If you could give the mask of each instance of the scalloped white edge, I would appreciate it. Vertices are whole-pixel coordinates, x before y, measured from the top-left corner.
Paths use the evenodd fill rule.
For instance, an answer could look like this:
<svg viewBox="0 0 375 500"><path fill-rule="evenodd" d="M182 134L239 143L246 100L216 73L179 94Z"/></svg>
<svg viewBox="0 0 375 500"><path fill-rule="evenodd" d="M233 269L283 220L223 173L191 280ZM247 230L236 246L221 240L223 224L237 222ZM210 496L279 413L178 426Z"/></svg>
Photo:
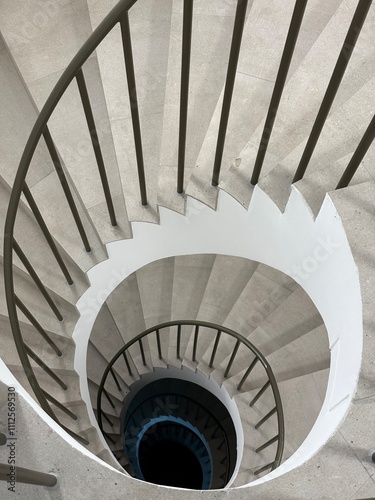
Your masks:
<svg viewBox="0 0 375 500"><path fill-rule="evenodd" d="M331 367L326 395L321 411L311 432L296 452L276 470L261 478L240 488L251 487L281 475L301 465L314 455L328 440L348 411L357 383L361 364L362 344L362 306L358 273L342 223L328 194L315 221L308 205L294 185L285 212L281 212L268 196L260 188L255 187L251 202L247 210L228 194L220 190L216 211L188 196L186 215L182 215L160 206L160 225L138 222L132 223L133 239L113 242L107 245L109 258L91 269L88 274L91 285L77 303L81 316L75 327L73 338L76 344L75 369L80 376L81 397L87 402L92 425L98 426L90 402L86 373L86 354L89 337L96 317L103 303L116 286L134 271L155 260L178 255L211 253L238 256L264 263L292 276L308 294L321 314L327 328L331 349ZM318 254L321 258L316 269L303 278L292 271L298 263L313 262ZM324 247L321 242L334 242L334 247L327 251L327 255L316 249ZM103 437L103 446L107 448ZM350 315L343 313L350 310Z"/></svg>

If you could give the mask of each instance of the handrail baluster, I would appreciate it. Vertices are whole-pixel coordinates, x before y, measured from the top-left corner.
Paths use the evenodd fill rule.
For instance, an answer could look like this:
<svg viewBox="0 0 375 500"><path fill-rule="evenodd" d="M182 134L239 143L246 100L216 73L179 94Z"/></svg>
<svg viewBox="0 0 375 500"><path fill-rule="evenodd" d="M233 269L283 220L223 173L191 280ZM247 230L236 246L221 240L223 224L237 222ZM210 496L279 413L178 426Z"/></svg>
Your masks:
<svg viewBox="0 0 375 500"><path fill-rule="evenodd" d="M134 138L137 161L138 169L138 174L142 205L147 205L147 199L146 184L144 164L142 140L138 100L133 58L132 46L130 29L128 12L125 11L120 22L124 56L129 96Z"/></svg>
<svg viewBox="0 0 375 500"><path fill-rule="evenodd" d="M53 312L59 321L63 321L63 317L49 293L35 270L18 243L14 237L13 239L13 247L15 252L31 277Z"/></svg>
<svg viewBox="0 0 375 500"><path fill-rule="evenodd" d="M44 138L57 174L73 217L85 248L86 252L91 252L91 248L82 222L79 213L61 163L61 161L49 130L47 125L43 133Z"/></svg>
<svg viewBox="0 0 375 500"><path fill-rule="evenodd" d="M61 350L57 346L49 336L46 331L39 323L20 299L17 295L14 295L15 304L25 316L44 339L50 346L58 356L61 356L62 354Z"/></svg>
<svg viewBox="0 0 375 500"><path fill-rule="evenodd" d="M112 197L102 153L98 134L92 109L87 87L82 68L77 71L76 79L84 111L95 156L103 189L112 227L117 225L116 217Z"/></svg>
<svg viewBox="0 0 375 500"><path fill-rule="evenodd" d="M307 168L329 113L343 77L365 20L372 3L371 0L359 0L356 10L349 28L337 61L314 123L294 177L292 183L301 180Z"/></svg>
<svg viewBox="0 0 375 500"><path fill-rule="evenodd" d="M234 87L243 31L245 23L248 0L237 0L237 5L230 52L222 108L217 141L214 163L212 182L212 186L218 186L226 135L230 111Z"/></svg>
<svg viewBox="0 0 375 500"><path fill-rule="evenodd" d="M73 280L58 249L56 244L45 222L37 204L26 182L24 182L23 186L22 191L30 208L33 213L36 220L51 250L57 262L69 285L73 285Z"/></svg>
<svg viewBox="0 0 375 500"><path fill-rule="evenodd" d="M184 0L183 13L182 55L181 69L180 104L179 129L178 162L178 169L177 192L181 194L183 193L184 183L184 176L186 149L187 122L188 114L189 86L191 49L193 11L193 0Z"/></svg>
<svg viewBox="0 0 375 500"><path fill-rule="evenodd" d="M304 14L307 2L307 0L296 0L294 9L286 40L283 51L270 103L255 162L251 182L252 185L257 184L267 150L273 127L288 73Z"/></svg>
<svg viewBox="0 0 375 500"><path fill-rule="evenodd" d="M355 151L345 170L345 171L337 185L335 189L340 189L348 186L349 183L356 172L375 137L375 115L374 115L360 142Z"/></svg>

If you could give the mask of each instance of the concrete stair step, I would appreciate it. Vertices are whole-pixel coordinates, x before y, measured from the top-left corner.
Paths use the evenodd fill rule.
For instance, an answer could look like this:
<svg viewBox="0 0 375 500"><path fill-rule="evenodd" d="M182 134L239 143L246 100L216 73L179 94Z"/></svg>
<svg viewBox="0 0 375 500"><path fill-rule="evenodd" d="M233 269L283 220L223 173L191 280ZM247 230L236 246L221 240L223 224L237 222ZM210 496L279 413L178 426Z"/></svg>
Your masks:
<svg viewBox="0 0 375 500"><path fill-rule="evenodd" d="M312 174L305 177L296 183L294 185L304 197L315 217L317 217L326 195L326 193L335 189L338 182L346 168L352 156L352 152L342 158ZM370 181L372 178L363 162L359 167L354 177L351 182L351 185L355 185ZM366 163L368 166L368 161L366 157Z"/></svg>
<svg viewBox="0 0 375 500"><path fill-rule="evenodd" d="M236 303L227 317L224 322L225 326L247 337L276 309L285 300L293 293L287 288L268 278L256 270L241 294ZM220 349L216 356L215 362L215 366L219 365L232 351L236 342L235 339L227 335L223 335L220 341ZM201 358L207 363L209 363L214 345L211 343ZM280 275L280 282L282 280ZM277 274L275 269L275 275Z"/></svg>
<svg viewBox="0 0 375 500"><path fill-rule="evenodd" d="M111 418L118 418L121 412L123 404L119 394L115 395L109 394L110 397L115 406L114 409L105 396L102 397L101 402L101 409ZM88 384L91 402L95 413L97 413L97 397L99 385L90 379L88 379Z"/></svg>
<svg viewBox="0 0 375 500"><path fill-rule="evenodd" d="M112 137L104 133L109 127L108 118L96 55L92 55L84 66L84 72L100 139L99 140L106 165L106 169L119 224L114 229L107 223L108 215L104 208L105 200L97 169L92 167L96 164L87 126L75 82L68 89L49 121L49 127L56 145L80 195L97 231L104 242L125 238L131 234L121 190ZM80 0L72 8L55 6L56 13L49 12L43 6L32 4L26 7L18 4L7 10L7 17L0 26L11 52L33 98L40 109L63 71L74 55L78 51L92 31L86 0ZM32 20L44 16L46 22L43 26L35 27L37 35L29 43L23 44L22 49L16 39L12 36L11 25L15 26L19 17L28 14ZM46 57L32 58L35 53L46 53ZM68 43L66 37L68 28L71 36ZM64 40L64 50L60 50L61 40ZM34 64L30 65L29 60L34 60ZM88 188L87 178L91 180ZM20 11L15 12L18 6Z"/></svg>
<svg viewBox="0 0 375 500"><path fill-rule="evenodd" d="M172 309L171 316L172 320L187 319L196 319L200 306L206 290L216 258L216 255L197 255L175 256L172 301Z"/></svg>
<svg viewBox="0 0 375 500"><path fill-rule="evenodd" d="M67 282L43 234L29 208L21 201L21 205L17 213L17 219L14 236L16 241L45 287L48 288L72 304L76 303L80 296L88 286L88 281L85 275L66 253L62 248L58 248L68 268L74 283L71 287ZM3 231L7 209L9 202L11 189L5 181L0 177L0 200L1 255L3 255ZM14 253L14 265L27 273L28 272L16 253ZM38 248L37 252L30 251L33 245Z"/></svg>
<svg viewBox="0 0 375 500"><path fill-rule="evenodd" d="M258 263L250 261L246 259L221 255L217 255L206 288L196 319L223 325L227 317L257 268ZM199 346L201 352L210 345L210 339L200 335ZM190 356L193 350L194 334L193 328L192 333L186 349Z"/></svg>
<svg viewBox="0 0 375 500"><path fill-rule="evenodd" d="M94 229L71 182L70 187L89 239L92 249L91 253L82 252L82 244L76 231L74 222L50 155L43 139L36 150L27 179L28 185L47 226L61 248L64 258L69 266L77 283L81 280L78 265L83 271L105 258L105 253ZM10 189L6 186L12 186L22 153L38 113L36 106L16 65L4 41L0 37L0 50L1 64L4 69L1 74L1 86L2 90L0 103L6 126L0 140L3 153L1 160L2 189ZM19 212L23 217L21 228L27 235L35 224L27 208ZM40 254L50 261L51 256L44 251ZM24 226L25 216L30 222L30 228ZM7 195L4 191L2 197L5 203ZM50 272L55 266L48 267ZM40 248L45 247L44 241ZM36 231L34 238L40 232ZM3 216L7 213L2 210Z"/></svg>
<svg viewBox="0 0 375 500"><path fill-rule="evenodd" d="M307 374L326 369L330 366L330 352L327 333L325 326L321 325L282 347L278 348L274 346L269 350L260 344L256 345L265 356L270 365L278 383L290 379ZM224 385L231 393L235 392L238 385L254 358L253 356L246 356L245 349L242 349L242 357L240 352L235 364L237 371L232 370L232 376L223 382ZM258 362L253 370L244 385L242 390L252 387L260 388L266 383L267 379L264 370ZM221 370L217 370L217 374L211 374L217 379L220 375L222 380Z"/></svg>
<svg viewBox="0 0 375 500"><path fill-rule="evenodd" d="M75 324L78 318L78 313L74 306L73 306L52 292L50 293L51 297L63 318L62 322L55 316L50 307L29 276L21 271L16 270L13 274L15 286L15 292L19 298L41 326L46 330L65 337L70 338L72 334ZM29 323L21 313L20 316L21 321ZM1 265L0 277L3 275ZM0 301L5 305L5 299Z"/></svg>
<svg viewBox="0 0 375 500"><path fill-rule="evenodd" d="M332 111L326 122L308 167L307 174L311 176L316 172L320 173L322 165L332 165L346 155L350 155L357 147L372 117L372 113L368 109L368 102L375 89L375 78L371 78L361 88L353 90L353 95L338 108ZM289 194L291 182L307 141L303 140L295 149L280 162L279 167L268 174L259 184L261 188L271 196L281 210L285 207ZM368 170L362 166L362 172L354 178L354 183L363 182L370 179L374 172L371 162L367 162ZM335 189L335 183L332 187L333 177L335 173L334 169L328 189ZM271 183L278 179L278 188L271 187ZM344 166L336 178L336 184L344 171Z"/></svg>
<svg viewBox="0 0 375 500"><path fill-rule="evenodd" d="M107 360L103 354L91 343L89 343L87 351L87 377L99 386L102 380L103 375L108 365L109 360ZM105 383L105 388L108 393L122 400L129 391L129 385L133 380L128 375L125 381L116 369L117 365L112 368L116 379L109 373ZM118 387L117 383L119 384L120 388Z"/></svg>
<svg viewBox="0 0 375 500"><path fill-rule="evenodd" d="M173 287L174 273L174 257L170 257L162 260L156 261L143 267L136 272L143 313L145 320L145 326L148 328L158 324L170 321L171 315Z"/></svg>
<svg viewBox="0 0 375 500"><path fill-rule="evenodd" d="M115 147L122 188L126 202L126 207L130 220L158 221L158 211L156 203L157 191L157 167L159 163L161 136L170 33L170 21L172 5L172 0L163 2L139 0L130 10L129 16L140 119L143 144L143 152L148 195L148 205L144 208L140 202L137 167L131 118L131 103L129 102L120 29L117 26L101 45L97 52L102 81L108 112L110 131ZM111 0L99 3L89 0L88 4L92 24L94 28L115 3ZM131 88L132 99L134 93Z"/></svg>
<svg viewBox="0 0 375 500"><path fill-rule="evenodd" d="M123 464L118 460L114 460L113 456L111 452L105 449L97 453L98 458L100 458L107 463L108 463L114 467L121 471L123 470L123 465L127 465L125 464L127 463Z"/></svg>
<svg viewBox="0 0 375 500"><path fill-rule="evenodd" d="M11 30L11 23L16 22L18 17L28 11L36 10L36 14L30 13L31 19L45 17L55 28L54 35L64 29L59 20L63 12L56 6L57 12L49 18L43 6L30 4L26 9L20 4L18 12L4 5L4 9L9 10L7 19L2 18L2 31L6 39L0 43L1 47L2 66L6 67L7 71L2 72L3 106L9 120L7 134L4 138L4 151L8 150L11 161L6 165L1 165L1 172L7 182L11 185L25 144L37 116L36 103L40 108L69 60L64 59L69 53L69 45L65 40L64 47L67 51L60 51L56 59L41 58L29 66L29 61L34 58L29 53L36 49L42 51L47 47L52 51L58 49L54 44L56 36L51 38L46 25L42 27L31 26L35 32L31 40L25 40L19 45L19 37L13 36L16 32ZM97 235L83 207L80 198L74 193L76 203L92 246L93 253L88 256L79 253L76 241L72 238L72 223L74 224L54 168L52 160L42 139L36 150L27 181L44 218L52 233L67 251L84 270L101 260L105 255L97 239ZM84 25L82 7L77 4L71 12L64 10L65 17L70 18L73 12L81 20L81 29ZM75 37L70 40L72 57L85 39L77 39L78 30ZM51 206L56 207L57 196L60 196L59 211L51 210ZM49 43L37 46L46 37ZM11 133L17 126L17 135ZM15 30L19 30L19 26Z"/></svg>
<svg viewBox="0 0 375 500"><path fill-rule="evenodd" d="M230 168L236 171L236 160L267 112L295 2L289 1L285 2L279 1L267 5L260 1L254 1L251 7L244 31L226 139L221 171L222 187L232 193L232 177L229 173ZM211 206L215 207L217 191L210 186L221 112L223 90L212 118L187 191L190 195L198 197ZM322 8L316 1L308 4L288 76L289 80L339 5L339 0L337 0ZM270 30L273 34L272 38L268 36ZM237 188L233 193L237 196ZM202 186L204 190L202 199ZM248 112L251 105L251 113ZM235 182L233 187L237 187Z"/></svg>
<svg viewBox="0 0 375 500"><path fill-rule="evenodd" d="M356 2L340 3L331 6L338 7L295 72L285 88L273 129L272 136L264 165L264 176L275 166L275 157L279 162L288 156L308 135L326 89L356 6ZM332 114L373 77L369 66L359 77L360 81L350 78L344 78L331 110ZM371 66L372 56L372 45L368 43L368 34L372 24L371 19L373 9L370 9L370 13L361 36L361 41L350 63L349 71L353 71L367 63ZM239 156L245 164L251 157L252 145L258 145L263 127L263 123L249 140L250 150L248 159L246 146ZM325 53L325 65L321 64L321 53ZM300 112L303 108L305 120L301 121ZM268 161L268 153L271 153ZM253 163L252 159L249 164Z"/></svg>
<svg viewBox="0 0 375 500"><path fill-rule="evenodd" d="M76 204L92 247L92 253L82 252L82 244L79 239L78 231L72 229L75 225L68 206L46 145L42 139L36 150L27 179L27 183L49 229L56 240L65 251L64 256L73 273L78 274L74 267L80 266L82 270L86 270L94 264L105 258L105 252L98 240L97 235L82 206L82 202L76 194L74 186L70 185ZM4 40L0 36L0 51L1 65L4 70L1 74L1 85L2 91L0 101L4 123L3 131L0 142L3 153L0 163L0 173L6 185L12 186L22 153L38 112L35 104ZM22 227L26 234L29 230L22 223ZM35 226L29 214L30 223ZM48 259L52 258L48 255L44 256Z"/></svg>
<svg viewBox="0 0 375 500"><path fill-rule="evenodd" d="M125 344L125 342L109 309L107 303L104 303L97 317L92 329L90 336L90 341L96 349L109 362ZM126 381L129 375L126 365L120 362L116 362L116 370L123 379Z"/></svg>
<svg viewBox="0 0 375 500"><path fill-rule="evenodd" d="M102 416L102 420L103 428L104 432L109 433L120 433L120 431L121 419L117 416L110 414L105 413L105 417L103 414ZM93 410L97 419L98 418L98 414L97 410Z"/></svg>
<svg viewBox="0 0 375 500"><path fill-rule="evenodd" d="M235 2L228 2L222 3L200 0L196 0L194 4L193 15L188 118L185 170L185 186L187 186L193 169L196 165L196 161L224 82L226 73L234 21L235 10ZM182 4L174 0L171 21L171 31L162 132L162 136L158 188L158 204L169 207L181 213L185 211L185 197L170 195L176 191L177 181L177 171L179 123L179 108L181 69L182 25Z"/></svg>
<svg viewBox="0 0 375 500"><path fill-rule="evenodd" d="M315 374L310 374L277 383L282 401L285 425L285 444L283 456L283 462L296 451L306 438L314 424L322 406L324 397L321 397L321 393L316 381ZM277 434L277 417L274 413L257 431L254 427L275 405L270 387L252 407L248 405L258 391L252 391L234 396L239 408L244 429L245 443L245 450L251 453L244 453L239 473L233 486L238 486L256 479L252 471L260 465L272 462L275 455L276 445L275 443L258 454L253 451ZM329 370L316 371L316 375L327 385Z"/></svg>
<svg viewBox="0 0 375 500"><path fill-rule="evenodd" d="M137 276L136 272L132 274L119 284L106 300L106 306L109 310L102 309L100 314L104 314L109 317L104 317L103 321L109 320L115 324L123 339L124 344L128 342L137 335L146 329L145 320L143 316L142 303ZM113 348L113 355L118 351Z"/></svg>

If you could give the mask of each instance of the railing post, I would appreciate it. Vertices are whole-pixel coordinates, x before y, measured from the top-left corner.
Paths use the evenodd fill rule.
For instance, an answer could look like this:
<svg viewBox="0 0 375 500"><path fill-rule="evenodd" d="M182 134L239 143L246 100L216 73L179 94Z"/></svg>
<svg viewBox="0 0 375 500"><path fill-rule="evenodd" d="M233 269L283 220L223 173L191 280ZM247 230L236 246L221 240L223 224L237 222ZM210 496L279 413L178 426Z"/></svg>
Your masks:
<svg viewBox="0 0 375 500"><path fill-rule="evenodd" d="M332 105L356 43L372 2L369 0L359 0L358 4L351 23L343 45L325 94L300 161L296 172L292 182L296 182L302 179L314 151L319 138Z"/></svg>
<svg viewBox="0 0 375 500"><path fill-rule="evenodd" d="M60 312L52 298L33 267L23 251L17 241L13 237L13 247L15 252L31 277L53 312L59 321L63 321L63 317Z"/></svg>
<svg viewBox="0 0 375 500"><path fill-rule="evenodd" d="M145 176L142 141L138 104L136 84L134 67L132 47L128 12L125 12L122 17L120 24L121 24L121 30L125 63L128 88L131 112L136 153L138 168L138 173L142 205L147 205L146 181Z"/></svg>
<svg viewBox="0 0 375 500"><path fill-rule="evenodd" d="M226 80L218 135L212 180L212 186L218 186L222 160L230 111L233 92L238 62L241 44L246 15L248 0L237 0L237 5L230 53Z"/></svg>
<svg viewBox="0 0 375 500"><path fill-rule="evenodd" d="M22 190L27 202L28 203L41 230L54 256L69 285L73 285L73 281L69 272L62 258L55 242L48 228L36 203L34 199L30 190L25 182Z"/></svg>
<svg viewBox="0 0 375 500"><path fill-rule="evenodd" d="M279 68L274 87L264 127L259 146L251 180L252 185L257 184L268 146L277 112L292 58L300 29L307 2L307 0L296 0L294 9L284 48Z"/></svg>
<svg viewBox="0 0 375 500"><path fill-rule="evenodd" d="M23 303L18 296L14 294L14 298L15 304L25 316L44 339L50 346L59 357L63 354L60 350L40 324Z"/></svg>
<svg viewBox="0 0 375 500"><path fill-rule="evenodd" d="M368 150L373 141L375 137L375 115L374 115L360 142L353 155L345 171L336 187L336 189L347 187L352 178L356 172L360 164Z"/></svg>
<svg viewBox="0 0 375 500"><path fill-rule="evenodd" d="M24 344L27 354L58 384L62 389L67 390L67 386L60 377L57 376L43 361L38 355L37 356L28 345Z"/></svg>
<svg viewBox="0 0 375 500"><path fill-rule="evenodd" d="M94 152L103 189L112 226L117 226L117 223L114 209L112 197L109 185L103 157L94 118L90 100L83 72L81 67L77 72L76 79L85 115Z"/></svg>
<svg viewBox="0 0 375 500"><path fill-rule="evenodd" d="M213 364L216 354L220 339L221 335L221 331L219 330L218 329L216 336L214 345L211 357L209 364L209 367L212 368L213 366Z"/></svg>
<svg viewBox="0 0 375 500"><path fill-rule="evenodd" d="M183 19L182 52L181 75L180 102L179 133L178 164L178 169L177 192L183 194L186 145L187 123L188 111L189 85L191 48L193 10L193 0L184 0Z"/></svg>
<svg viewBox="0 0 375 500"><path fill-rule="evenodd" d="M57 478L55 475L41 472L17 466L13 466L6 464L0 464L0 480L4 481L8 481L10 477L14 475L15 482L51 487L55 486L57 483Z"/></svg>
<svg viewBox="0 0 375 500"><path fill-rule="evenodd" d="M46 126L43 133L44 138L61 185L72 214L86 251L89 252L91 251L90 245L82 222L76 205L70 188L65 175L60 159L51 135L47 126Z"/></svg>

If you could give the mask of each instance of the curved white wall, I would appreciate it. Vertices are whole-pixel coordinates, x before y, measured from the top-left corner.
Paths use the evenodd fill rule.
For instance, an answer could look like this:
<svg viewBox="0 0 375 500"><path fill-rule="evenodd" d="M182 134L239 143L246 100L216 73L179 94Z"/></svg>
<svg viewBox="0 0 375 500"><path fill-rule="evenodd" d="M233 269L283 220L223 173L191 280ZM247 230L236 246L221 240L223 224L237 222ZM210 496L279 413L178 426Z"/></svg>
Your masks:
<svg viewBox="0 0 375 500"><path fill-rule="evenodd" d="M96 317L104 301L118 284L133 272L154 260L177 255L210 253L238 256L265 263L291 276L303 287L317 307L326 325L332 352L331 368L326 397L320 414L310 434L295 454L276 470L251 484L255 485L282 474L309 459L328 439L346 413L355 389L360 368L362 348L362 310L358 274L342 224L331 199L327 196L315 222L307 204L296 188L292 187L292 192L284 214L281 213L269 197L256 186L249 208L245 209L229 195L221 190L216 211L191 198L187 201L187 215L183 216L165 208L160 208L160 225L145 223L133 223L133 239L107 244L109 259L99 264L88 272L91 286L76 304L82 316L76 326L73 338L77 344L75 368L80 375L82 396L89 402L86 374L86 353L88 340ZM92 423L97 422L91 410Z"/></svg>

